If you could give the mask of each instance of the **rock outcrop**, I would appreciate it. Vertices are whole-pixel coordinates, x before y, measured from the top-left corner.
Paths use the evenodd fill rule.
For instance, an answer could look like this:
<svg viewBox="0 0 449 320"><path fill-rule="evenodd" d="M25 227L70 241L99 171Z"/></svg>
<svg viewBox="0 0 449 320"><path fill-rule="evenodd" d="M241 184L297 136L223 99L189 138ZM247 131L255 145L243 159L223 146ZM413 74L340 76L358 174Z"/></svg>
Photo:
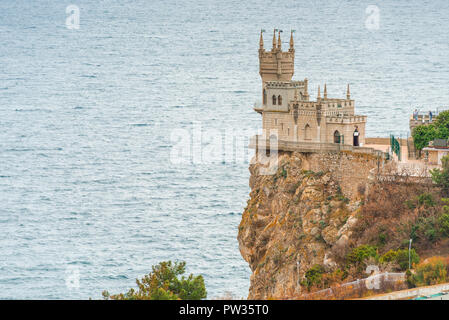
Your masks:
<svg viewBox="0 0 449 320"><path fill-rule="evenodd" d="M238 241L242 256L248 262L252 272L248 299L286 298L301 294L304 289L302 285L306 271L316 264L323 266L329 272L338 267L335 252L348 246L351 240L351 227L357 220L357 216L370 184L370 175L380 167L380 160L370 155L349 153L319 154L305 154L304 153L280 153L274 175L262 175L261 170L265 167L257 162L250 165L250 181L251 193L239 227Z"/></svg>

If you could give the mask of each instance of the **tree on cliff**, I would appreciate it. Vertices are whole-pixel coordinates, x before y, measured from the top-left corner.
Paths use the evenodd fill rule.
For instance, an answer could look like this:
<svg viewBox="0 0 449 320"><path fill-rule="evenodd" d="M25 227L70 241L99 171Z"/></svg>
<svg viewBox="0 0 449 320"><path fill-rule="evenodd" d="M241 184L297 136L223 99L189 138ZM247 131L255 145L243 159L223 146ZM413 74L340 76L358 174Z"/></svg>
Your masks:
<svg viewBox="0 0 449 320"><path fill-rule="evenodd" d="M449 195L449 155L445 155L447 156L442 157L441 162L442 160L442 169L437 168L430 171L432 178L432 179L442 190L443 196L448 197Z"/></svg>
<svg viewBox="0 0 449 320"><path fill-rule="evenodd" d="M432 124L422 125L415 127L412 133L414 144L416 149L420 151L424 148L428 146L429 142L435 139L449 139L449 109L440 113Z"/></svg>
<svg viewBox="0 0 449 320"><path fill-rule="evenodd" d="M118 294L110 295L108 291L103 291L102 296L107 300L171 300L198 300L206 298L207 294L203 278L201 275L197 276L190 274L187 278L183 276L180 278L177 277L185 273L185 262L178 262L164 261L155 266L152 266L152 272L141 279L136 279L138 290L131 288L128 292Z"/></svg>

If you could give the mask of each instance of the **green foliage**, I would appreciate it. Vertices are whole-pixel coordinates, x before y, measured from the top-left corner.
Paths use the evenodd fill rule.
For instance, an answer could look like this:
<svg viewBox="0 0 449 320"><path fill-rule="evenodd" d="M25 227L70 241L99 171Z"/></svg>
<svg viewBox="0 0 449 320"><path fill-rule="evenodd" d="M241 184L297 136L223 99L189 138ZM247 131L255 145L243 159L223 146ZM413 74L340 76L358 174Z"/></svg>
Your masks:
<svg viewBox="0 0 449 320"><path fill-rule="evenodd" d="M398 250L391 250L386 253L379 258L379 262L381 263L385 263L394 262L398 264L400 268L400 270L407 270L409 265L409 253L408 249L400 249ZM412 266L415 263L419 263L419 256L413 247L410 252L410 258Z"/></svg>
<svg viewBox="0 0 449 320"><path fill-rule="evenodd" d="M305 275L306 279L306 284L307 288L310 288L315 285L319 285L321 283L322 277L325 272L325 270L323 266L318 264L316 264L306 271Z"/></svg>
<svg viewBox="0 0 449 320"><path fill-rule="evenodd" d="M426 238L431 242L435 242L438 238L437 230L433 228L430 228L426 230L425 233Z"/></svg>
<svg viewBox="0 0 449 320"><path fill-rule="evenodd" d="M397 253L398 255L397 251L391 250L390 250L387 252L379 258L379 262L381 263L385 263L394 262L396 261Z"/></svg>
<svg viewBox="0 0 449 320"><path fill-rule="evenodd" d="M421 125L414 128L412 134L413 139L415 147L419 151L428 146L429 142L435 139L437 135L435 126L432 124L428 124L430 125Z"/></svg>
<svg viewBox="0 0 449 320"><path fill-rule="evenodd" d="M412 210L416 208L415 202L413 200L409 199L407 200L406 200L404 204L406 205L408 209Z"/></svg>
<svg viewBox="0 0 449 320"><path fill-rule="evenodd" d="M207 294L203 278L201 275L197 276L190 274L187 278L183 276L180 278L177 277L185 273L185 262L176 262L166 261L161 262L157 265L152 267L152 272L144 277L140 280L136 279L138 290L132 288L126 293L111 295L105 290L102 294L104 299L121 300L198 300L206 298Z"/></svg>
<svg viewBox="0 0 449 320"><path fill-rule="evenodd" d="M412 134L416 150L421 150L428 145L429 142L435 139L449 139L449 111L447 110L442 112L437 116L432 124L426 125L422 125L415 127Z"/></svg>
<svg viewBox="0 0 449 320"><path fill-rule="evenodd" d="M407 270L409 265L409 250L407 249L403 249L401 250L397 250L397 254L395 260L398 264L401 270ZM419 263L420 259L418 254L413 247L410 251L410 256L411 264Z"/></svg>
<svg viewBox="0 0 449 320"><path fill-rule="evenodd" d="M449 237L449 214L447 213L443 213L439 218L438 223L439 221L439 226L441 234L445 237Z"/></svg>
<svg viewBox="0 0 449 320"><path fill-rule="evenodd" d="M280 175L284 178L288 177L287 176L287 170L283 167L282 166Z"/></svg>
<svg viewBox="0 0 449 320"><path fill-rule="evenodd" d="M436 118L433 123L434 123L435 127L443 129L449 129L449 110L445 110L445 111L440 112Z"/></svg>
<svg viewBox="0 0 449 320"><path fill-rule="evenodd" d="M408 273L408 281L411 286L415 287L433 285L438 284L445 283L447 278L447 267L445 261L441 258L437 257L433 257L424 263L420 264L415 267L415 274Z"/></svg>
<svg viewBox="0 0 449 320"><path fill-rule="evenodd" d="M361 245L361 246L354 248L346 257L346 261L348 265L354 265L358 266L362 265L364 261L370 257L374 257L377 261L378 257L378 256L376 247L368 245Z"/></svg>
<svg viewBox="0 0 449 320"><path fill-rule="evenodd" d="M386 244L387 240L387 235L384 233L380 233L378 238L378 242L380 246L384 246Z"/></svg>
<svg viewBox="0 0 449 320"><path fill-rule="evenodd" d="M442 169L437 168L435 169L430 170L431 175L433 182L437 184L438 186L442 188L442 191L444 196L448 196L449 194L449 155L445 155L447 156L442 157L441 162L442 160Z"/></svg>
<svg viewBox="0 0 449 320"><path fill-rule="evenodd" d="M431 215L427 217L421 216L417 219L411 229L410 238L414 241L418 241L427 240L431 242L435 242L439 238L438 227L438 221L436 217Z"/></svg>
<svg viewBox="0 0 449 320"><path fill-rule="evenodd" d="M427 209L427 207L431 207L435 206L435 202L433 198L432 194L428 193L424 193L418 196L418 204L420 205L424 205Z"/></svg>

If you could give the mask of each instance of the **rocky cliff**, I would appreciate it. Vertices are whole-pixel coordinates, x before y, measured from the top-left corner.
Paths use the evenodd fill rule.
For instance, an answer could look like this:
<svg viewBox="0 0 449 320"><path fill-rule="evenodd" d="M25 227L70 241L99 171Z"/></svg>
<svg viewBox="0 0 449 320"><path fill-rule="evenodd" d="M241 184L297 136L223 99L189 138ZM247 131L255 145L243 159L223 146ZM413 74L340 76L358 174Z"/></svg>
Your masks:
<svg viewBox="0 0 449 320"><path fill-rule="evenodd" d="M280 153L274 175L261 175L262 164L256 162L251 164L249 169L251 174L250 181L251 193L239 227L238 241L242 256L248 262L252 272L249 299L287 298L304 292L304 281L306 272L316 265L322 265L328 273L338 269L337 253L349 245L351 238L351 228L357 220L357 216L369 188L371 176L381 165L378 159L370 155L348 153L326 154Z"/></svg>

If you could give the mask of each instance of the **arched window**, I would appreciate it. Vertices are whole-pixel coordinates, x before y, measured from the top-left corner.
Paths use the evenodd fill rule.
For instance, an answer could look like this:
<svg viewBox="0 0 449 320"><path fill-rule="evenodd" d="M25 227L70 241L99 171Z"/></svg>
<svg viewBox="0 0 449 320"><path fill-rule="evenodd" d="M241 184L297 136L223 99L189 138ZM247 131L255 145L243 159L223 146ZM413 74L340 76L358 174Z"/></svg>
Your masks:
<svg viewBox="0 0 449 320"><path fill-rule="evenodd" d="M341 138L340 134L338 130L337 129L334 133L334 143L338 143L339 144L341 140Z"/></svg>
<svg viewBox="0 0 449 320"><path fill-rule="evenodd" d="M282 105L282 97L280 94L278 97L278 105Z"/></svg>
<svg viewBox="0 0 449 320"><path fill-rule="evenodd" d="M274 94L272 97L272 104L275 105L276 105L276 97Z"/></svg>
<svg viewBox="0 0 449 320"><path fill-rule="evenodd" d="M267 94L265 88L263 91L263 104L266 105L267 103Z"/></svg>
<svg viewBox="0 0 449 320"><path fill-rule="evenodd" d="M311 129L309 125L307 123L304 129L304 139L307 140L311 140Z"/></svg>

